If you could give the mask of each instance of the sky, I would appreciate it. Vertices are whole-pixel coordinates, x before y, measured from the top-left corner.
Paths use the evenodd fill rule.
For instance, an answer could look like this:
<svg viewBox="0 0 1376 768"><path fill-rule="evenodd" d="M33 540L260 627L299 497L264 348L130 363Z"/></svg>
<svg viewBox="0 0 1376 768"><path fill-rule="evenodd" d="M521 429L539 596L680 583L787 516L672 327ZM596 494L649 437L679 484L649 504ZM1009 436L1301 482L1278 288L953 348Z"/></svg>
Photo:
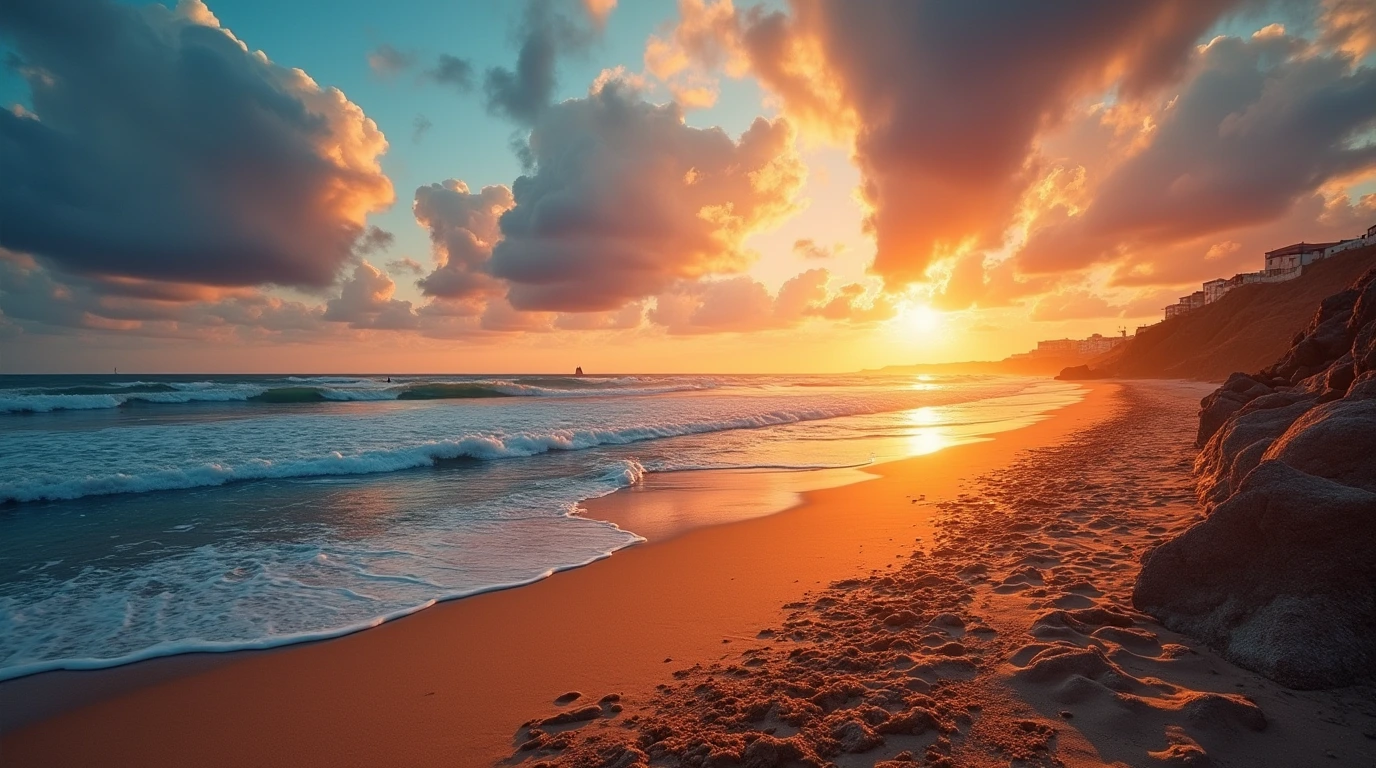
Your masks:
<svg viewBox="0 0 1376 768"><path fill-rule="evenodd" d="M1376 222L1376 4L1366 0L1057 0L1048 3L783 0L590 0L347 2L10 0L0 13L0 372L561 372L831 372L928 362L1000 359L1045 339L1131 332L1205 280L1260 269L1266 249L1354 237Z"/></svg>

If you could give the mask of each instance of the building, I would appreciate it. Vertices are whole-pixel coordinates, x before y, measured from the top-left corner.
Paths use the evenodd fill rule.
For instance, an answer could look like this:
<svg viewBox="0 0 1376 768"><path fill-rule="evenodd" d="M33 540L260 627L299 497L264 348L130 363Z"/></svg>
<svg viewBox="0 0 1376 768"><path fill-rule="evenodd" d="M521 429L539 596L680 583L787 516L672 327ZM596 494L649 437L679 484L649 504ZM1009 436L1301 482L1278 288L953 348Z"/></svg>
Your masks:
<svg viewBox="0 0 1376 768"><path fill-rule="evenodd" d="M1327 249L1338 244L1333 242L1313 244L1301 242L1265 253L1265 272L1272 274L1286 272L1299 269L1325 257Z"/></svg>
<svg viewBox="0 0 1376 768"><path fill-rule="evenodd" d="M1338 242L1318 243L1297 243L1264 253L1265 268L1260 272L1239 273L1228 279L1216 279L1203 283L1202 290L1180 298L1178 302L1162 309L1166 320L1190 312L1220 299L1231 290L1246 284L1283 282L1298 277L1305 267L1342 251L1376 244L1376 224L1367 229L1363 236Z"/></svg>
<svg viewBox="0 0 1376 768"><path fill-rule="evenodd" d="M1372 245L1376 245L1376 225L1370 226L1364 235L1355 238L1344 240L1330 246L1325 251L1325 258L1330 257L1342 251Z"/></svg>
<svg viewBox="0 0 1376 768"><path fill-rule="evenodd" d="M1126 333L1124 330L1120 336L1114 336L1106 337L1096 333L1089 337L1075 342L1077 354L1082 357L1094 357L1105 353L1126 341Z"/></svg>
<svg viewBox="0 0 1376 768"><path fill-rule="evenodd" d="M1230 288L1228 280L1220 278L1203 283L1203 291L1205 295L1205 304L1212 303L1222 297Z"/></svg>
<svg viewBox="0 0 1376 768"><path fill-rule="evenodd" d="M1034 354L1041 357L1063 357L1074 356L1076 353L1076 341L1068 338L1063 339L1039 341Z"/></svg>
<svg viewBox="0 0 1376 768"><path fill-rule="evenodd" d="M1035 350L1010 356L1010 360L1021 360L1043 358L1065 359L1078 358L1091 358L1109 351L1126 341L1126 331L1122 330L1119 336L1105 336L1096 333L1085 339L1071 339L1067 338L1039 341Z"/></svg>

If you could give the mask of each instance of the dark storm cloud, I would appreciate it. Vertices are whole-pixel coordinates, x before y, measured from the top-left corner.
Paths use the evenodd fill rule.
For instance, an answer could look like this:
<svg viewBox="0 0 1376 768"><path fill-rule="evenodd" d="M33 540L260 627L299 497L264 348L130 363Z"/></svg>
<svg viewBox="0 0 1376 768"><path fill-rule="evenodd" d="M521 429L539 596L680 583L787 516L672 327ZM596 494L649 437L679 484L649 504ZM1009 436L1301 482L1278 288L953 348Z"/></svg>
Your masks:
<svg viewBox="0 0 1376 768"><path fill-rule="evenodd" d="M321 89L302 72L280 67L241 44L198 2L184 2L173 11L159 5L132 7L103 0L10 0L0 5L0 38L21 57L35 117L0 112L0 247L33 254L66 272L230 286L272 283L316 288L329 285L352 255L368 214L392 203L392 188L376 163L387 143L372 121L335 89Z"/></svg>

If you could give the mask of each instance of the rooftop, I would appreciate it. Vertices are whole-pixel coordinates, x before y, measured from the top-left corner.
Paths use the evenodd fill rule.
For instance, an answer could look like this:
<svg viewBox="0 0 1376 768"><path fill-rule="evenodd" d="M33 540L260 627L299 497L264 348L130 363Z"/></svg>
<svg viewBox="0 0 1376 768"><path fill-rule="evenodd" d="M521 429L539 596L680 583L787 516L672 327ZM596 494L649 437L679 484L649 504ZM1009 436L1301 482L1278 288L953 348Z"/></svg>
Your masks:
<svg viewBox="0 0 1376 768"><path fill-rule="evenodd" d="M1267 257L1295 255L1324 249L1337 243L1338 242L1312 243L1301 242L1278 249L1266 252Z"/></svg>

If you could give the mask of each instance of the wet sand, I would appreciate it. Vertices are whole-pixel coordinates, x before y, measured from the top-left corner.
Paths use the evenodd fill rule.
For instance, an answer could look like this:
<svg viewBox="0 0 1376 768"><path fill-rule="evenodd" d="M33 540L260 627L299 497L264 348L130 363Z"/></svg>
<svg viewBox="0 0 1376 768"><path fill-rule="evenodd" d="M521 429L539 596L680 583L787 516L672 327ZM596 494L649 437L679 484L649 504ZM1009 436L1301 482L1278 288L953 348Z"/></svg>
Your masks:
<svg viewBox="0 0 1376 768"><path fill-rule="evenodd" d="M324 642L211 659L194 671L153 663L103 671L44 675L0 684L0 708L25 707L30 700L51 714L0 737L0 760L7 766L72 765L134 766L213 765L489 765L513 753L525 720L559 711L552 700L568 691L583 691L592 699L616 692L628 703L649 701L674 669L717 661L788 615L787 603L838 580L857 577L907 557L916 542L930 540L939 504L954 500L969 481L1008 464L1026 448L1056 443L1111 414L1115 384L1097 384L1082 402L1051 413L1047 420L976 443L863 470L872 480L804 493L800 504L779 514L689 531L669 525L657 540L527 587L447 603L358 634ZM652 493L614 495L588 504L589 516L626 521L645 512L634 500L660 498Z"/></svg>

